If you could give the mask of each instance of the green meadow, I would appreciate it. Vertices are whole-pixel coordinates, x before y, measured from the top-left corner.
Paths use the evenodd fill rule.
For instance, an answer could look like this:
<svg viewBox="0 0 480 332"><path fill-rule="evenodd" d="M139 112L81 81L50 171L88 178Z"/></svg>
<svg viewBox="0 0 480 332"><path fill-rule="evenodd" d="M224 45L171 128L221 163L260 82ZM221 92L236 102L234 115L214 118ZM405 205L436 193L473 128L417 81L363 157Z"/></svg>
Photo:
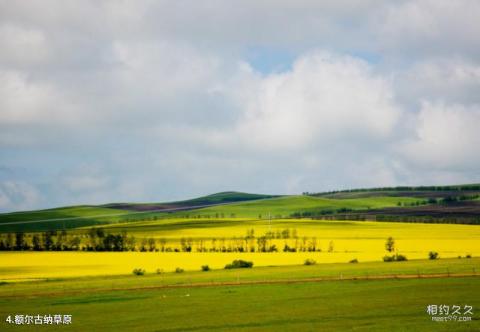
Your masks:
<svg viewBox="0 0 480 332"><path fill-rule="evenodd" d="M303 330L308 331L477 331L480 327L480 322L474 314L472 321L460 322L434 322L426 310L428 305L470 305L477 309L480 304L480 278L473 276L457 277L455 271L455 261L436 262L419 261L391 263L391 272L383 279L374 279L383 274L384 263L346 264L257 268L234 271L222 270L218 271L153 274L141 276L119 276L111 278L78 278L8 284L0 285L0 314L5 320L9 315L22 314L40 315L67 314L72 315L72 324L60 326L63 330L76 331L271 331ZM3 321L1 327L3 331L25 331L37 328L33 326L19 326ZM429 278L430 273L440 273L447 265L451 267L452 275L439 278ZM416 272L419 268L424 270L421 278L401 278ZM479 259L471 259L468 264L478 267Z"/></svg>
<svg viewBox="0 0 480 332"><path fill-rule="evenodd" d="M335 216L346 211L373 211L385 208L407 209L425 204L425 197L384 195L368 193L365 197L281 196L222 193L191 200L168 203L116 203L100 206L77 206L0 215L0 239L4 248L0 255L0 331L48 330L53 327L21 326L6 322L16 315L72 315L72 324L53 328L70 331L332 331L479 331L480 323L476 311L480 304L480 229L478 225L464 224L461 219L442 224L339 220ZM435 322L426 310L429 305L473 305L474 312L469 321ZM253 262L253 268L223 269L236 258ZM327 213L332 220L292 217L293 213ZM384 256L402 254L408 261L383 262ZM387 252L385 240L394 237L395 248ZM478 200L464 203L456 201L453 206L476 206ZM114 250L109 240L121 241L120 249ZM437 259L427 259L431 252L439 253ZM134 268L142 270L141 276L132 274ZM200 270L206 264L208 272ZM446 208L437 204L436 209Z"/></svg>

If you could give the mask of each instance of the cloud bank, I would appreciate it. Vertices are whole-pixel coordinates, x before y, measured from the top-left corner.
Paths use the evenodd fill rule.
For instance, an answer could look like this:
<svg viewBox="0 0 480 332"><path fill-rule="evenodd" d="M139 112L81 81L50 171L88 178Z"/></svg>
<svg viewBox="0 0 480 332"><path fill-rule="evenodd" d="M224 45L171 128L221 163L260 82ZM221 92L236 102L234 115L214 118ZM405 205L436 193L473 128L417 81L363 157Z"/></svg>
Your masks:
<svg viewBox="0 0 480 332"><path fill-rule="evenodd" d="M0 188L0 212L72 204L88 204L121 201L166 201L226 190L287 194L367 186L480 182L480 159L477 150L480 143L480 42L476 35L480 28L480 3L466 0L453 2L425 1L350 1L346 3L335 1L246 1L234 7L218 1L195 2L41 1L20 2L0 1Z"/></svg>

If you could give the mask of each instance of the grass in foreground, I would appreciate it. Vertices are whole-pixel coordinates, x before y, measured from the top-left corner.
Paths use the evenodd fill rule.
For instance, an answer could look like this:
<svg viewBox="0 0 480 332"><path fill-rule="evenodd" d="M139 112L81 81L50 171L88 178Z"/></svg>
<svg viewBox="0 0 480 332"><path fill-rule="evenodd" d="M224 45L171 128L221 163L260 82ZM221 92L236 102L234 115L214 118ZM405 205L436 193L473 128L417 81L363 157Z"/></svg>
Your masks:
<svg viewBox="0 0 480 332"><path fill-rule="evenodd" d="M471 305L475 308L479 307L480 282L476 277L464 278L348 281L332 281L312 283L223 286L200 288L181 288L138 290L125 290L96 292L90 291L80 294L59 293L39 296L26 292L13 298L3 297L3 288L10 285L0 286L0 316L4 319L9 315L20 314L72 314L74 323L69 326L62 326L62 330L77 331L274 331L477 331L480 325L475 312L472 322L432 322L425 309L430 304L461 305ZM23 328L2 322L1 329L8 331L33 330L31 325ZM50 283L42 283L36 287L48 288ZM133 285L138 279L133 277L129 279ZM109 280L103 279L107 285Z"/></svg>
<svg viewBox="0 0 480 332"><path fill-rule="evenodd" d="M480 276L480 258L464 259L418 260L411 261L386 263L382 262L361 263L353 264L343 263L327 264L266 267L255 267L251 269L237 269L231 270L219 269L201 273L199 265L197 271L180 273L166 272L159 274L153 269L147 270L145 276L134 276L131 269L125 275L66 278L53 278L31 282L16 282L21 280L11 281L0 287L0 296L22 296L22 294L32 294L36 295L61 292L83 292L102 291L113 289L145 288L171 286L186 286L194 284L206 284L268 281L275 282L291 280L305 280L315 278L337 279L358 278L374 278L384 276L397 276L408 275L424 277L434 274L452 275L465 274L472 274Z"/></svg>

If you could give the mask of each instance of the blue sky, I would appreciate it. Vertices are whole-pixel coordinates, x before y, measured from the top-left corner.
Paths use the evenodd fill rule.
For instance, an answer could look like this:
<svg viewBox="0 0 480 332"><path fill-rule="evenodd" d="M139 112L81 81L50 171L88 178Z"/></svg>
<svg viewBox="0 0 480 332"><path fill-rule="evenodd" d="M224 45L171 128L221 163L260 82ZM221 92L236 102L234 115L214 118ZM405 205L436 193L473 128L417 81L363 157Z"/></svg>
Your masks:
<svg viewBox="0 0 480 332"><path fill-rule="evenodd" d="M371 186L442 184L480 182L480 134L477 128L480 124L480 2L471 0L453 1L244 1L235 5L220 1L136 2L100 1L42 1L16 2L0 0L0 207L1 212L79 204L95 204L124 201L138 202L174 200L228 190L285 194Z"/></svg>

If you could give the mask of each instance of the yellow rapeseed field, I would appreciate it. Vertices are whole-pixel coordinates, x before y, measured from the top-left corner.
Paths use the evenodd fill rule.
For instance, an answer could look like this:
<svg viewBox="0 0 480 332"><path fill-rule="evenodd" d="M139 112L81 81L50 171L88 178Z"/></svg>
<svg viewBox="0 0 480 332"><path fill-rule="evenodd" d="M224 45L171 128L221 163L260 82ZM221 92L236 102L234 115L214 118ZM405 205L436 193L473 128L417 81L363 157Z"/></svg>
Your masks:
<svg viewBox="0 0 480 332"><path fill-rule="evenodd" d="M226 226L199 228L194 227L174 230L145 231L144 235L168 239L175 244L181 237L202 238L207 242L212 238L221 238L244 237L248 229L253 228L256 234L288 228L297 230L300 242L303 236L316 237L317 247L322 252L282 252L285 243L292 244L295 239L272 239L281 252L266 253L246 253L156 252L0 252L0 280L18 280L25 279L103 275L128 274L135 268L142 268L153 274L158 268L168 273L179 267L186 270L199 270L202 265L208 265L212 268L222 268L236 258L253 261L256 266L289 265L302 264L308 257L320 263L347 262L356 258L360 262L381 261L384 255L388 254L385 249L386 238L392 236L395 240L396 251L412 259L426 259L429 251L437 251L442 258L470 255L480 257L480 226L472 225L392 223L368 222L324 222L305 220L280 220L269 224L265 222L239 223L232 226ZM139 237L143 234L140 227L135 236Z"/></svg>

